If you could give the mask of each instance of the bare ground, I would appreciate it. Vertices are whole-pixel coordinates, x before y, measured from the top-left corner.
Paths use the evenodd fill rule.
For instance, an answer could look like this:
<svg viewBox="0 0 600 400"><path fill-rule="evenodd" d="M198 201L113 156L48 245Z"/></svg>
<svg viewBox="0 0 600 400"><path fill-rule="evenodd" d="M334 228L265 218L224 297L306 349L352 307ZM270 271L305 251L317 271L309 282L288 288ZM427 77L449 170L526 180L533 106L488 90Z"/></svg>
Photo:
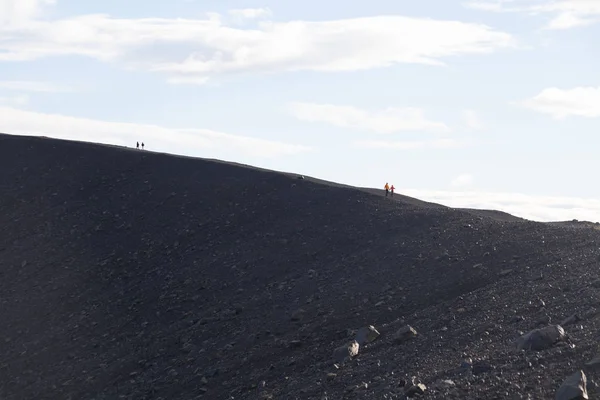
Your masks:
<svg viewBox="0 0 600 400"><path fill-rule="evenodd" d="M491 211L454 209L398 195L387 199L380 190L357 188L234 164L83 143L1 135L0 148L0 399L404 399L412 380L426 385L422 399L551 399L563 381L596 355L599 328L600 286L598 232L593 225L542 224ZM515 340L532 329L562 323L569 337L541 351L516 350ZM381 334L375 341L361 345L357 356L343 363L333 363L333 350L355 339L355 330L372 324ZM592 399L597 393L595 369L586 366L587 389ZM416 330L417 336L398 343L396 331L408 324Z"/></svg>

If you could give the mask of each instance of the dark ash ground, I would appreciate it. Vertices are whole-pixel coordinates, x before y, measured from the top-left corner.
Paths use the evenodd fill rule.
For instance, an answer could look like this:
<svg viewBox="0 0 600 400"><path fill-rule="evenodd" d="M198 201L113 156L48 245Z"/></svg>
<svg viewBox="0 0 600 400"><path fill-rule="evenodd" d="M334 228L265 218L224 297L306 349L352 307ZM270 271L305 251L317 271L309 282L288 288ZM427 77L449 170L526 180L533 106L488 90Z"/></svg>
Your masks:
<svg viewBox="0 0 600 400"><path fill-rule="evenodd" d="M422 399L552 399L565 379L583 369L589 398L598 396L596 365L585 365L597 355L600 326L600 233L593 224L546 224L530 222L498 212L453 209L401 196L385 198L382 191L366 190L232 164L74 142L0 135L0 399L401 399L412 393ZM547 343L542 350L517 350L517 339L532 330L560 324L567 335ZM357 329L371 325L381 334L373 342L360 344L357 357L335 364L334 350L355 340ZM415 335L397 333L408 325L416 331ZM579 398L561 391L559 399Z"/></svg>

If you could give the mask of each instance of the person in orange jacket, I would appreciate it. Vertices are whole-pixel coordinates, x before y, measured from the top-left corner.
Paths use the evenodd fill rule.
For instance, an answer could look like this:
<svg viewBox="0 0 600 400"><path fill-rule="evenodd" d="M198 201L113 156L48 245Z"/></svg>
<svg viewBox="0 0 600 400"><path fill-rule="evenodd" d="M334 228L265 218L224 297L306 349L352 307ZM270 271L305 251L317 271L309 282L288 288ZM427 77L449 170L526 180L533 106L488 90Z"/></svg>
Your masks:
<svg viewBox="0 0 600 400"><path fill-rule="evenodd" d="M386 181L385 187L384 185L385 192L385 196L387 197L389 192L389 188L390 188L388 183Z"/></svg>
<svg viewBox="0 0 600 400"><path fill-rule="evenodd" d="M393 184L392 185L390 189L391 193L391 195L393 198L395 188Z"/></svg>

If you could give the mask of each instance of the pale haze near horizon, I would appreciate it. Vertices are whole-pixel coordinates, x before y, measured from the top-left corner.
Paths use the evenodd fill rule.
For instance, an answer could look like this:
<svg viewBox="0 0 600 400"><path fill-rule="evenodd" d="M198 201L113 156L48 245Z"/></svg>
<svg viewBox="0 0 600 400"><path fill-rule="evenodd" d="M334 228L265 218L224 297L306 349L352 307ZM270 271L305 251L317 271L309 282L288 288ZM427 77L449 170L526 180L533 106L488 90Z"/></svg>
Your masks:
<svg viewBox="0 0 600 400"><path fill-rule="evenodd" d="M149 150L232 161L312 176L358 186L382 188L386 181L394 184L399 193L455 207L495 209L538 221L581 219L600 222L600 190L595 179L599 167L600 85L600 1L568 0L455 1L449 0L342 2L148 0L85 2L70 0L0 0L0 132L133 146L144 140Z"/></svg>

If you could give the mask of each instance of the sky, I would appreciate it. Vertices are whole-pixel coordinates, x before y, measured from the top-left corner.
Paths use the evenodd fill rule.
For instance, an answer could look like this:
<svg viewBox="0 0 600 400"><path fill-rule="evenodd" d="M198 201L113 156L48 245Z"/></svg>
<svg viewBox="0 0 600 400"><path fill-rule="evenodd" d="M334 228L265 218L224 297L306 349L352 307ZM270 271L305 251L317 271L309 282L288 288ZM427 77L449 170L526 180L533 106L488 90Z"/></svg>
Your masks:
<svg viewBox="0 0 600 400"><path fill-rule="evenodd" d="M597 182L600 161L600 0L371 0L367 2L266 0L107 0L95 2L76 0L0 0L0 132L132 146L143 140L147 150L227 160L360 186L382 188L387 181L396 187L397 192L450 206L496 209L537 221L577 219L600 222L600 186Z"/></svg>

